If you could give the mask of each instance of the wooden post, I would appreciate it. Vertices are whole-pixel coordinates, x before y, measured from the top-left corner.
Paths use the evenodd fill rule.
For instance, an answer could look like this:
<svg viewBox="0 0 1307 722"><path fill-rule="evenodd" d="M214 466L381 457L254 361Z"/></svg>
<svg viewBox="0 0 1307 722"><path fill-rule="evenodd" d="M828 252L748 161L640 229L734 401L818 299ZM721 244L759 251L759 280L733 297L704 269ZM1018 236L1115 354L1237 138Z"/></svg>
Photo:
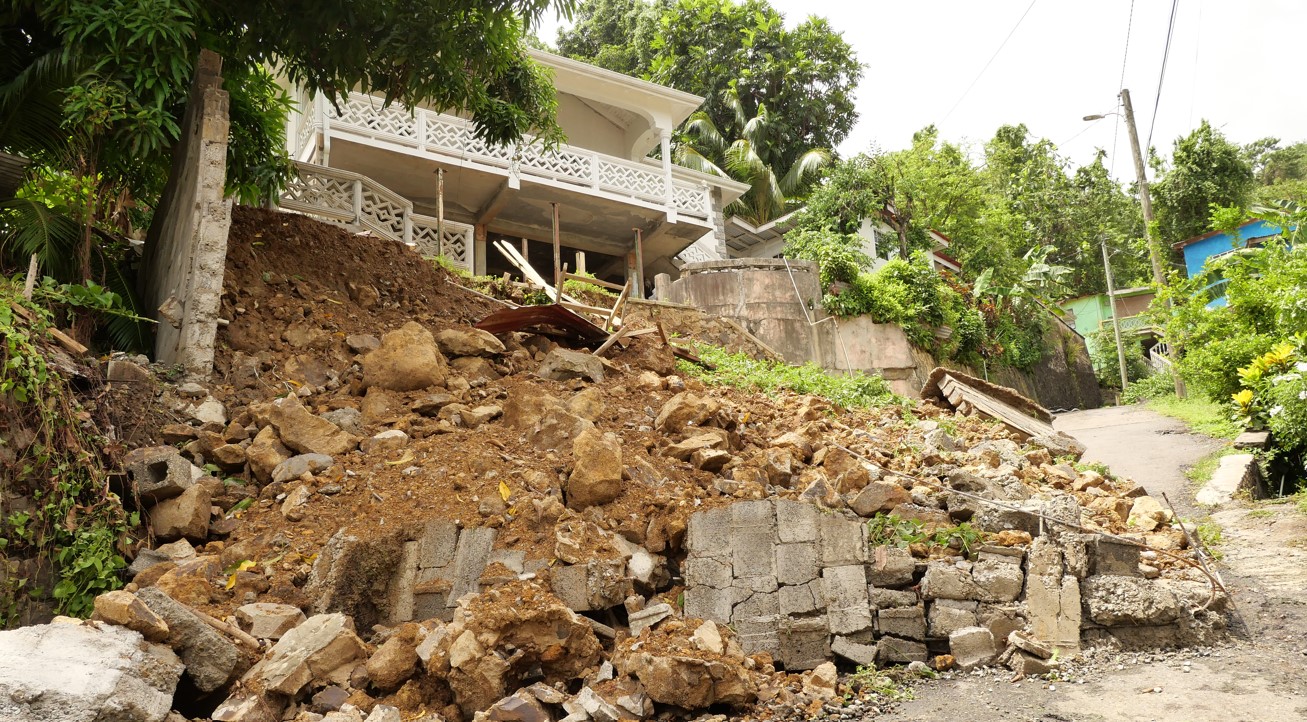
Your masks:
<svg viewBox="0 0 1307 722"><path fill-rule="evenodd" d="M38 258L37 254L32 254L30 260L24 287L23 295L26 300L30 301L32 298L38 270Z"/></svg>
<svg viewBox="0 0 1307 722"><path fill-rule="evenodd" d="M577 275L586 275L585 253L581 251L576 252L576 271Z"/></svg>
<svg viewBox="0 0 1307 722"><path fill-rule="evenodd" d="M486 275L488 230L486 224L478 224L474 226L473 245L469 252L473 254L471 258L471 269L474 275L482 276Z"/></svg>
<svg viewBox="0 0 1307 722"><path fill-rule="evenodd" d="M521 254L523 259L529 259L528 252L528 240L526 237L522 237L520 242Z"/></svg>
<svg viewBox="0 0 1307 722"><path fill-rule="evenodd" d="M643 269L642 241L642 230L635 227L635 244L636 272L636 286L633 293L635 297L642 300L644 299Z"/></svg>
<svg viewBox="0 0 1307 722"><path fill-rule="evenodd" d="M559 211L559 204L556 202L552 202L552 235L554 258L554 267L555 303L561 303L562 272L561 267L561 253Z"/></svg>

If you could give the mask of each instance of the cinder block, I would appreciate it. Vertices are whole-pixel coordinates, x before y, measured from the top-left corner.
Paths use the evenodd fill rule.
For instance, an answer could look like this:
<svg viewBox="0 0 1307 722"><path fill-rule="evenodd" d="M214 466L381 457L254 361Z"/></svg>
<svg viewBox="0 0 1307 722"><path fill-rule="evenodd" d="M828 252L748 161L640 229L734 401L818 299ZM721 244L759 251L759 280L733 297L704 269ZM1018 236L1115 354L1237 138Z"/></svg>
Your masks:
<svg viewBox="0 0 1307 722"><path fill-rule="evenodd" d="M810 504L786 500L779 500L775 504L778 532L778 536L781 543L814 543L818 541L819 535L818 529L819 511Z"/></svg>
<svg viewBox="0 0 1307 722"><path fill-rule="evenodd" d="M427 523L420 541L418 563L419 568L428 569L448 566L454 561L459 533L458 527L452 521L440 520L434 520Z"/></svg>
<svg viewBox="0 0 1307 722"><path fill-rule="evenodd" d="M1140 551L1139 547L1115 541L1107 538L1100 537L1085 546L1090 553L1091 574L1135 577L1139 576Z"/></svg>
<svg viewBox="0 0 1307 722"><path fill-rule="evenodd" d="M781 544L775 547L775 566L777 582L784 585L795 585L804 584L818 578L820 570L818 564L818 552L816 543L796 543L794 544Z"/></svg>
<svg viewBox="0 0 1307 722"><path fill-rule="evenodd" d="M977 626L976 602L969 602L943 599L932 602L927 616L928 622L928 635L933 638L945 638L954 631L966 627Z"/></svg>
<svg viewBox="0 0 1307 722"><path fill-rule="evenodd" d="M745 597L755 592L771 593L777 591L779 587L775 576L762 576L758 577L737 577L732 582L732 587L738 591L745 593Z"/></svg>
<svg viewBox="0 0 1307 722"><path fill-rule="evenodd" d="M550 573L551 585L556 596L574 611L589 611L605 609L621 604L633 591L631 580L625 575L625 563L619 559L595 559L582 564L556 567Z"/></svg>
<svg viewBox="0 0 1307 722"><path fill-rule="evenodd" d="M894 590L869 587L868 592L870 606L874 609L880 609L913 606L919 602L918 594L910 590Z"/></svg>
<svg viewBox="0 0 1307 722"><path fill-rule="evenodd" d="M829 632L826 617L810 617L798 619L782 618L778 637L780 646L778 659L788 671L812 669L827 661L830 655Z"/></svg>
<svg viewBox="0 0 1307 722"><path fill-rule="evenodd" d="M779 615L779 593L762 593L752 593L748 598L734 606L731 612L731 622L762 617L773 617Z"/></svg>
<svg viewBox="0 0 1307 722"><path fill-rule="evenodd" d="M684 595L684 613L686 617L707 619L722 623L731 623L733 592L729 589L717 589L705 586L686 588Z"/></svg>
<svg viewBox="0 0 1307 722"><path fill-rule="evenodd" d="M830 644L831 653L862 666L872 666L876 663L877 645L867 645L856 642L847 637L837 636Z"/></svg>
<svg viewBox="0 0 1307 722"><path fill-rule="evenodd" d="M969 671L975 667L987 664L994 660L996 653L994 639L991 632L986 627L968 627L953 632L949 637L950 654L954 656L956 665L964 671Z"/></svg>
<svg viewBox="0 0 1307 722"><path fill-rule="evenodd" d="M972 577L971 569L972 565L968 562L953 563L942 561L936 561L929 564L921 585L922 596L926 599L976 600L984 596Z"/></svg>
<svg viewBox="0 0 1307 722"><path fill-rule="evenodd" d="M703 557L731 557L731 526L732 512L730 506L694 513L690 518L687 525L686 544L687 551L696 556Z"/></svg>
<svg viewBox="0 0 1307 722"><path fill-rule="evenodd" d="M819 601L820 593L814 594L816 583L812 583L795 586L787 586L779 588L779 610L781 614L792 616L807 614L824 607L824 600Z"/></svg>
<svg viewBox="0 0 1307 722"><path fill-rule="evenodd" d="M867 583L882 588L907 586L913 583L916 562L907 549L885 546L878 546L869 549L866 573Z"/></svg>
<svg viewBox="0 0 1307 722"><path fill-rule="evenodd" d="M770 529L776 527L776 518L775 509L771 501L765 500L735 502L729 507L731 514L731 527L735 529L749 527L764 527Z"/></svg>
<svg viewBox="0 0 1307 722"><path fill-rule="evenodd" d="M980 599L990 602L1003 602L1016 600L1021 594L1024 584L1024 576L1019 559L1007 556L982 552L973 566L971 574L976 585L982 592Z"/></svg>
<svg viewBox="0 0 1307 722"><path fill-rule="evenodd" d="M732 529L731 538L733 571L734 577L775 577L774 548L774 530L770 527L742 527Z"/></svg>
<svg viewBox="0 0 1307 722"><path fill-rule="evenodd" d="M496 536L496 529L482 527L465 529L460 532L454 560L452 586L448 598L450 602L455 602L467 593L476 594L479 590L478 580L487 565Z"/></svg>
<svg viewBox="0 0 1307 722"><path fill-rule="evenodd" d="M831 515L820 517L818 526L820 531L820 555L819 559L821 566L828 567L861 564L867 560L867 551L865 537L865 528L862 523Z"/></svg>
<svg viewBox="0 0 1307 722"><path fill-rule="evenodd" d="M877 617L878 630L880 634L886 634L913 640L924 641L926 634L926 623L923 609L919 606L879 610Z"/></svg>
<svg viewBox="0 0 1307 722"><path fill-rule="evenodd" d="M823 569L822 575L822 593L825 598L831 634L852 634L871 628L873 622L865 580L865 573L861 564Z"/></svg>
<svg viewBox="0 0 1307 722"><path fill-rule="evenodd" d="M395 575L391 579L389 591L390 616L392 623L400 623L415 620L414 588L416 583L418 552L418 542L405 542L403 546Z"/></svg>
<svg viewBox="0 0 1307 722"><path fill-rule="evenodd" d="M687 558L683 573L686 587L708 586L718 589L726 589L732 585L731 564L719 558L692 556Z"/></svg>
<svg viewBox="0 0 1307 722"><path fill-rule="evenodd" d="M142 458L128 465L127 470L134 484L141 501L147 505L179 496L193 484L192 473L192 464L173 447L162 446L143 449L137 454Z"/></svg>
<svg viewBox="0 0 1307 722"><path fill-rule="evenodd" d="M886 636L879 639L877 644L878 660L881 664L905 664L915 661L926 662L928 652L925 643L901 639L890 636Z"/></svg>

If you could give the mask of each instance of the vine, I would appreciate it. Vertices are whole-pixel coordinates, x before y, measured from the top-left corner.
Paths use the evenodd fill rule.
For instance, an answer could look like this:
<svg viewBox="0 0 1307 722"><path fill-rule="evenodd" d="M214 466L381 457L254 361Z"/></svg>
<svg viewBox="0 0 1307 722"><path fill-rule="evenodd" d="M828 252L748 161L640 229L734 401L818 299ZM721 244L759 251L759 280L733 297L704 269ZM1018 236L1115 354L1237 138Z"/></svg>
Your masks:
<svg viewBox="0 0 1307 722"><path fill-rule="evenodd" d="M25 594L37 600L48 594L60 614L88 616L97 594L121 587L121 571L126 565L119 548L130 528L139 524L138 514L126 514L117 496L110 491L103 449L107 446L89 415L74 398L61 374L50 364L40 345L52 323L50 312L23 299L13 283L0 280L0 412L5 421L0 422L0 462L10 493L31 502L0 516L0 626L13 626L22 612ZM53 573L53 585L48 591L32 583L42 566Z"/></svg>

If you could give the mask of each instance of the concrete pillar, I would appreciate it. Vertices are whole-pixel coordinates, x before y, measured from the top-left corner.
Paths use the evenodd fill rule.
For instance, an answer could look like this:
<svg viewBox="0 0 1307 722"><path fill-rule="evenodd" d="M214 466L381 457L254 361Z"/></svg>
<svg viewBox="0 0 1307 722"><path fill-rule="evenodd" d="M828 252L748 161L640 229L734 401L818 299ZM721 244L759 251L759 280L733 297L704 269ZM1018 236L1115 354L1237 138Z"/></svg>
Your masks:
<svg viewBox="0 0 1307 722"><path fill-rule="evenodd" d="M660 273L655 275L654 282L654 300L659 301L667 301L670 299L672 279L668 273Z"/></svg>
<svg viewBox="0 0 1307 722"><path fill-rule="evenodd" d="M229 128L229 96L222 88L221 56L202 50L196 66L169 178L146 239L141 288L146 308L156 310L155 360L172 365L182 365L188 377L207 377L212 371L232 203L225 198L226 153Z"/></svg>
<svg viewBox="0 0 1307 722"><path fill-rule="evenodd" d="M674 197L671 154L671 128L660 129L660 147L665 189L665 199L667 222L672 223L677 223L677 212L674 202Z"/></svg>
<svg viewBox="0 0 1307 722"><path fill-rule="evenodd" d="M487 226L484 224L478 224L474 226L474 242L472 263L474 275L486 275L487 243Z"/></svg>

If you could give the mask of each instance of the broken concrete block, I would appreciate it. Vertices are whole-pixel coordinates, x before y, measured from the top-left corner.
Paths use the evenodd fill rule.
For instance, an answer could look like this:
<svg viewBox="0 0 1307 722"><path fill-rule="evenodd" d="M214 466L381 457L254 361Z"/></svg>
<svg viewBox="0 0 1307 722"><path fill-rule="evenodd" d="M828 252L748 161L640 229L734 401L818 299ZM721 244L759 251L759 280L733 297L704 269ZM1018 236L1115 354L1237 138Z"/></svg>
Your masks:
<svg viewBox="0 0 1307 722"><path fill-rule="evenodd" d="M162 722L168 714L183 667L174 653L164 646L144 642L140 634L122 627L75 624L44 624L0 632L0 719L22 721L97 722L104 719L125 722Z"/></svg>
<svg viewBox="0 0 1307 722"><path fill-rule="evenodd" d="M255 638L277 640L287 632L306 620L304 613L297 607L285 604L264 602L246 604L236 609L235 613L237 620L242 628Z"/></svg>
<svg viewBox="0 0 1307 722"><path fill-rule="evenodd" d="M626 597L633 593L631 581L627 576L625 562L620 559L593 559L581 564L555 567L550 571L551 590L572 611L595 611L621 605Z"/></svg>
<svg viewBox="0 0 1307 722"><path fill-rule="evenodd" d="M922 641L926 638L926 622L922 606L885 609L877 611L877 631L881 634Z"/></svg>
<svg viewBox="0 0 1307 722"><path fill-rule="evenodd" d="M1013 601L1020 596L1024 583L1024 575L1021 568L1020 558L999 554L981 552L971 571L972 579L982 593L981 601L1000 602Z"/></svg>
<svg viewBox="0 0 1307 722"><path fill-rule="evenodd" d="M687 524L686 543L687 550L694 556L724 558L729 562L731 554L731 506L696 513L691 515Z"/></svg>
<svg viewBox="0 0 1307 722"><path fill-rule="evenodd" d="M1140 548L1135 545L1118 541L1105 537L1097 537L1086 543L1086 550L1089 555L1090 573L1098 575L1129 576L1139 576Z"/></svg>
<svg viewBox="0 0 1307 722"><path fill-rule="evenodd" d="M821 565L825 567L861 564L867 560L867 548L864 524L833 515L824 515L820 517L818 525L820 538L819 557Z"/></svg>
<svg viewBox="0 0 1307 722"><path fill-rule="evenodd" d="M859 665L869 667L875 664L878 650L876 645L868 645L859 643L842 636L836 636L832 641L830 647L832 653Z"/></svg>
<svg viewBox="0 0 1307 722"><path fill-rule="evenodd" d="M284 635L261 662L252 669L248 676L259 680L265 689L292 697L314 680L324 681L332 678L341 670L346 672L367 657L367 648L354 632L350 619L341 613L314 616Z"/></svg>
<svg viewBox="0 0 1307 722"><path fill-rule="evenodd" d="M1030 620L1031 631L1035 637L1063 651L1079 650L1082 616L1082 604L1079 580L1070 574L1062 577L1044 576L1028 576L1026 588L1026 604Z"/></svg>
<svg viewBox="0 0 1307 722"><path fill-rule="evenodd" d="M819 537L818 522L821 515L819 511L811 505L787 500L776 500L775 505L775 513L777 521L778 538L781 543L810 543L817 542Z"/></svg>
<svg viewBox="0 0 1307 722"><path fill-rule="evenodd" d="M684 593L684 613L686 617L709 619L720 622L730 623L732 619L733 593L731 589L720 589L704 586L687 588Z"/></svg>
<svg viewBox="0 0 1307 722"><path fill-rule="evenodd" d="M993 636L989 629L979 626L963 628L955 631L949 635L949 643L950 653L955 659L956 665L964 671L969 671L977 667L991 663L997 654Z"/></svg>
<svg viewBox="0 0 1307 722"><path fill-rule="evenodd" d="M977 602L940 599L931 603L928 618L928 633L931 638L945 638L955 631L966 627L977 626L978 622L976 614Z"/></svg>
<svg viewBox="0 0 1307 722"><path fill-rule="evenodd" d="M981 598L983 594L972 578L971 570L972 566L969 562L932 561L927 566L927 570L921 584L921 593L925 599L935 599L974 600Z"/></svg>
<svg viewBox="0 0 1307 722"><path fill-rule="evenodd" d="M724 590L732 585L732 566L729 560L723 560L712 557L692 557L687 558L683 573L687 588L705 586Z"/></svg>
<svg viewBox="0 0 1307 722"><path fill-rule="evenodd" d="M178 654L186 667L186 674L200 691L207 693L220 689L247 669L250 663L236 644L209 625L188 608L157 588L144 588L137 593L137 598L165 621L169 629L168 643Z"/></svg>
<svg viewBox="0 0 1307 722"><path fill-rule="evenodd" d="M129 454L126 467L138 495L144 504L154 504L180 495L193 485L191 462L181 456L175 448L168 446L161 446L135 450Z"/></svg>
<svg viewBox="0 0 1307 722"><path fill-rule="evenodd" d="M788 616L801 616L825 607L825 599L821 591L820 581L815 580L809 583L796 586L783 586L778 590L779 608L779 613Z"/></svg>
<svg viewBox="0 0 1307 722"><path fill-rule="evenodd" d="M1174 623L1180 617L1180 606L1174 594L1161 585L1145 579L1119 576L1096 575L1084 579L1080 589L1086 611L1093 622L1105 626L1128 625L1156 625Z"/></svg>
<svg viewBox="0 0 1307 722"><path fill-rule="evenodd" d="M867 583L879 588L907 586L913 582L916 563L908 549L885 546L878 546L871 549L868 554L869 558L866 568Z"/></svg>
<svg viewBox="0 0 1307 722"><path fill-rule="evenodd" d="M914 606L920 602L917 592L910 590L895 590L869 587L868 591L870 606L874 609L896 608Z"/></svg>
<svg viewBox="0 0 1307 722"><path fill-rule="evenodd" d="M926 662L928 652L925 644L920 642L901 639L890 636L884 636L877 641L878 659L881 664L907 664L915 661Z"/></svg>
<svg viewBox="0 0 1307 722"><path fill-rule="evenodd" d="M653 626L674 614L673 608L669 604L661 603L648 606L637 612L629 614L628 621L632 638L636 637L645 629Z"/></svg>
<svg viewBox="0 0 1307 722"><path fill-rule="evenodd" d="M831 633L847 635L870 629L873 621L869 604L864 568L860 564L822 569L822 591L825 598Z"/></svg>

